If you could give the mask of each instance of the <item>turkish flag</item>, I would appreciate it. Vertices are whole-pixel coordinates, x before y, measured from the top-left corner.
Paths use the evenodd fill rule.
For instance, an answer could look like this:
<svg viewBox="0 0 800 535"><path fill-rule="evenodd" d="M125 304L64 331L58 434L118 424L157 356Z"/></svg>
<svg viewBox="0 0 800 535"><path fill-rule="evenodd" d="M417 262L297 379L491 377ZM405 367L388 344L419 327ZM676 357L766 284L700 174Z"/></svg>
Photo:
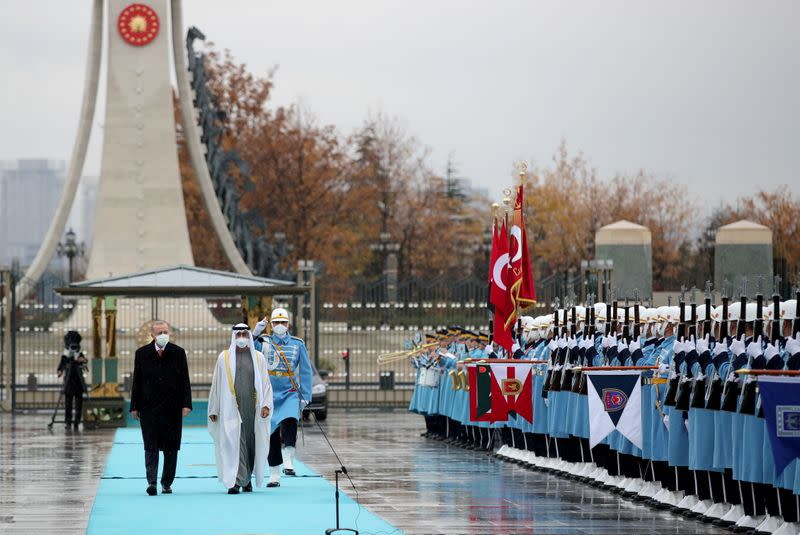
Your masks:
<svg viewBox="0 0 800 535"><path fill-rule="evenodd" d="M507 328L512 328L517 318L517 313L520 305L536 303L536 297L527 243L527 235L524 222L523 207L523 197L524 187L521 183L517 193L510 232L510 253L508 275L509 297L511 305L511 314L505 318L505 324Z"/></svg>
<svg viewBox="0 0 800 535"><path fill-rule="evenodd" d="M508 233L504 219L493 241L492 254L492 261L490 267L490 279L491 283L490 300L494 314L494 326L493 341L510 352L513 342L510 328L506 327L506 321L509 315L513 313L512 303L508 288L509 266L509 248Z"/></svg>

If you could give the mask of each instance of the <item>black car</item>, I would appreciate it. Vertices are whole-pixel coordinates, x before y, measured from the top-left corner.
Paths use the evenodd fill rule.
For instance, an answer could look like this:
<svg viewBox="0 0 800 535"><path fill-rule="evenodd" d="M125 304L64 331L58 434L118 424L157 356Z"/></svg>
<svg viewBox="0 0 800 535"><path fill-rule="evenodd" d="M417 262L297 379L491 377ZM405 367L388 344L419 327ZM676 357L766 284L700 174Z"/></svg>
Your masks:
<svg viewBox="0 0 800 535"><path fill-rule="evenodd" d="M311 402L303 411L302 419L307 420L312 411L317 419L323 422L327 417L327 384L317 370L312 360L311 364L312 370L312 398Z"/></svg>

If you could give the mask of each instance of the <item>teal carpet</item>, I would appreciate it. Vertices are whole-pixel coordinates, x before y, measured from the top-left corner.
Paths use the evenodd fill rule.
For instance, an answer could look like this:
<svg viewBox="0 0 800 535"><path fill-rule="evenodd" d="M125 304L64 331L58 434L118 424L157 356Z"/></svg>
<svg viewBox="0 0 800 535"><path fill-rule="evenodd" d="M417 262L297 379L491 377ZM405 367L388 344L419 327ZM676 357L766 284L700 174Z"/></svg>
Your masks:
<svg viewBox="0 0 800 535"><path fill-rule="evenodd" d="M136 534L290 534L294 535L321 534L335 525L334 486L302 463L296 462L297 478L283 477L279 489L256 488L252 494L228 495L216 477L213 443L205 428L185 428L172 495L147 496L145 492L144 456L140 429L117 429L114 443L95 500L86 532L91 535ZM401 532L373 513L358 505L342 492L340 498L340 527L357 528L361 534L397 534ZM352 491L349 482L340 480L340 489Z"/></svg>

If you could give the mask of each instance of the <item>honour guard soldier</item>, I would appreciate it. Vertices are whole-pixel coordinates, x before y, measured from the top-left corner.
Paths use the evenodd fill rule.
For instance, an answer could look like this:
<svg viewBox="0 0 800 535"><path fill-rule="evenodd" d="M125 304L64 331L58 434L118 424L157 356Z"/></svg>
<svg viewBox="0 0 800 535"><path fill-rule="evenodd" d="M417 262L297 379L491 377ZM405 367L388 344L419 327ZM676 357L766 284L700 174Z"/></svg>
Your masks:
<svg viewBox="0 0 800 535"><path fill-rule="evenodd" d="M284 308L274 308L270 318L272 333L264 341L256 343L256 349L262 352L267 359L270 379L272 386L274 407L272 413L269 457L270 475L267 487L280 487L280 466L284 465L284 475L296 476L293 463L295 451L298 421L306 405L310 402L312 393L312 371L307 349L302 339L289 335L289 314ZM266 329L266 320L261 320L252 333L257 337ZM282 453L281 445L286 446Z"/></svg>

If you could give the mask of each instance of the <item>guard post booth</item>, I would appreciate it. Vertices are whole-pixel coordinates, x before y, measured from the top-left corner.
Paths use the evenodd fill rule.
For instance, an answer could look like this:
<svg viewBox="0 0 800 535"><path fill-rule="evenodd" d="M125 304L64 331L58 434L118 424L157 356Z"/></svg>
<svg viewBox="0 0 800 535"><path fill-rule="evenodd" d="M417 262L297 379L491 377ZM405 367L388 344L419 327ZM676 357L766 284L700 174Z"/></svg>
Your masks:
<svg viewBox="0 0 800 535"><path fill-rule="evenodd" d="M292 281L264 278L190 266L180 265L161 269L76 283L55 290L61 296L91 300L91 318L83 318L84 324L91 325L90 360L90 385L88 397L84 402L83 420L86 427L119 427L135 422L127 415L135 352L137 348L151 342L150 329L154 320L165 320L171 327L171 341L186 350L192 384L194 410L186 424L204 425L207 394L218 353L229 346L232 324L243 322L253 328L260 319L269 315L274 302L291 310L296 330L298 318L298 297L312 292L312 285L298 286ZM304 329L313 335L317 329Z"/></svg>

